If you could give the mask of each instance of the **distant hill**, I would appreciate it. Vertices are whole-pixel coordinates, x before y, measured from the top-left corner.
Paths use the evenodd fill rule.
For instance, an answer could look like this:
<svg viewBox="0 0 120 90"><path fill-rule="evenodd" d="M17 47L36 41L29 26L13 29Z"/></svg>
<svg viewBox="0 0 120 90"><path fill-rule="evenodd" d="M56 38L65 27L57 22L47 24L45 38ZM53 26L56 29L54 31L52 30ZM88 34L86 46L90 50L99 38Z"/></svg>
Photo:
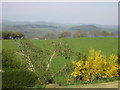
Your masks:
<svg viewBox="0 0 120 90"><path fill-rule="evenodd" d="M50 28L54 29L58 29L56 28L58 27L49 25L45 25L31 24L25 24L23 25L4 25L2 26L3 30L23 30L28 29L41 28L49 28L52 29Z"/></svg>
<svg viewBox="0 0 120 90"><path fill-rule="evenodd" d="M65 25L55 23L41 22L25 22L21 21L23 22L19 21L21 22L11 21L6 21L2 22L2 30L18 31L24 32L28 38L36 38L37 36L37 38L42 36L48 33L52 33L57 34L66 30L64 26Z"/></svg>
<svg viewBox="0 0 120 90"><path fill-rule="evenodd" d="M117 32L118 30L118 26L116 25L94 25L101 28L102 28L102 30L109 32Z"/></svg>
<svg viewBox="0 0 120 90"><path fill-rule="evenodd" d="M101 25L95 24L95 26L102 28L106 28L117 29L119 27L116 25Z"/></svg>
<svg viewBox="0 0 120 90"><path fill-rule="evenodd" d="M28 38L37 38L42 36L48 33L52 33L56 34L67 31L71 32L75 32L79 30L89 31L98 30L110 32L117 32L117 26L115 26L109 25L111 26L103 25L79 25L67 24L63 24L50 22L46 22L40 21L36 22L20 21L15 21L3 20L2 25L2 30L5 30L18 31L24 32Z"/></svg>
<svg viewBox="0 0 120 90"><path fill-rule="evenodd" d="M77 26L69 28L69 30L84 30L89 31L98 30L102 30L102 29L94 25L79 25L81 26Z"/></svg>

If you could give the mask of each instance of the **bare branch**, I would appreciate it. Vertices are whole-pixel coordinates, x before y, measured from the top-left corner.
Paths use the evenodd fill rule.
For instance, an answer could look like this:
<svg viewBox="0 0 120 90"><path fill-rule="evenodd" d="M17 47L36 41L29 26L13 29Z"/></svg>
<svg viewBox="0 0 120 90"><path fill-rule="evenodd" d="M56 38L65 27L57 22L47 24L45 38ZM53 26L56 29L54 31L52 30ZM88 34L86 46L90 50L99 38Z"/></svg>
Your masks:
<svg viewBox="0 0 120 90"><path fill-rule="evenodd" d="M55 51L53 51L53 53L51 57L47 66L46 71L49 70L52 60L53 59L55 55Z"/></svg>
<svg viewBox="0 0 120 90"><path fill-rule="evenodd" d="M16 53L25 57L26 57L27 63L29 67L28 69L33 72L35 72L34 66L33 65L31 61L29 56L25 55L24 53L16 52Z"/></svg>

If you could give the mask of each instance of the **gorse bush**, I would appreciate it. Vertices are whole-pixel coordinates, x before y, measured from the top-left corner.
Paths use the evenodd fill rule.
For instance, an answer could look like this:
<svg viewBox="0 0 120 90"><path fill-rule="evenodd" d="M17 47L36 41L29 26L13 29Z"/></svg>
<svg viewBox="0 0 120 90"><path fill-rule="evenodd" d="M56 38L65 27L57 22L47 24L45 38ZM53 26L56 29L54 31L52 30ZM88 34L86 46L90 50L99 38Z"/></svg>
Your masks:
<svg viewBox="0 0 120 90"><path fill-rule="evenodd" d="M73 77L77 80L88 81L92 81L96 79L98 80L107 78L110 77L108 78L118 77L118 56L112 54L110 55L108 61L105 55L101 54L101 50L97 51L96 51L93 49L92 49L89 51L90 55L85 59L87 60L72 61L74 62L72 62L75 67L73 72L71 73L71 77Z"/></svg>

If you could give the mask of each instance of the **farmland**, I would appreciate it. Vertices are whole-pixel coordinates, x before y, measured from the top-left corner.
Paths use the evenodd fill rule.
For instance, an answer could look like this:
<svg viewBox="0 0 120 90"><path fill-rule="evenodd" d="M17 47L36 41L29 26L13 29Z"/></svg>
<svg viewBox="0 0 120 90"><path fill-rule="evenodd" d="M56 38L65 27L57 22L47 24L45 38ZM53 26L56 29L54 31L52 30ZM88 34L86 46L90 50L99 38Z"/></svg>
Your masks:
<svg viewBox="0 0 120 90"><path fill-rule="evenodd" d="M88 38L84 37L86 38L79 38L65 39L66 41L69 45L74 51L80 51L84 53L88 53L89 49L93 49L94 48L96 50L102 50L103 54L107 55L112 54L112 53L117 54L118 50L117 52L118 48L118 38L111 38L113 37L107 38ZM32 42L36 45L41 48L50 49L52 48L52 41L54 40L32 40ZM14 41L12 40L4 40L3 39L2 44L3 49L7 49L18 50L18 49Z"/></svg>

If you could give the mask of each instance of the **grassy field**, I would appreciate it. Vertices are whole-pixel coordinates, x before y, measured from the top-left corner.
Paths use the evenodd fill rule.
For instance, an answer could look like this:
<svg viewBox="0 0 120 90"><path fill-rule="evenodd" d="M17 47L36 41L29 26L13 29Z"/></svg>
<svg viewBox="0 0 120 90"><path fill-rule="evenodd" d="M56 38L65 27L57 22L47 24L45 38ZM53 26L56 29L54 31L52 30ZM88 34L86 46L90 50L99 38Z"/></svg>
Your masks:
<svg viewBox="0 0 120 90"><path fill-rule="evenodd" d="M118 38L113 38L109 37L111 38L79 38L65 39L65 40L69 45L72 49L72 50L77 52L79 51L87 55L88 53L89 55L89 50L92 49L98 50L102 50L102 53L106 55L107 56L109 56L111 54L117 54L118 52ZM32 40L33 43L39 47L45 49L52 49L52 42L55 40ZM18 51L18 48L13 40L3 40L2 43L2 48L5 49L10 49L16 51ZM54 70L54 69L58 70L58 68L62 67L62 66L64 63L64 58L62 57L58 57L60 56L57 57L54 59L52 64L53 64L51 68ZM70 58L70 63L73 59L74 60L78 58L73 55L71 59Z"/></svg>
<svg viewBox="0 0 120 90"><path fill-rule="evenodd" d="M118 52L118 38L114 38L108 37L110 38L79 38L65 39L65 40L72 49L73 51L77 52L79 51L87 55L90 53L88 53L90 49L101 50L103 51L101 52L107 56L109 56L111 54L117 54ZM53 59L51 67L51 70L56 72L57 71L63 68L65 59L62 57L58 56L54 59ZM33 43L39 47L45 49L52 49L52 42L55 40L32 40ZM16 51L18 51L19 50L14 41L12 40L3 40L2 43L2 48L5 49L10 49ZM60 76L55 78L56 82L62 82L66 81L66 78L64 76ZM78 58L73 55L71 59L67 62L71 63L72 60L76 60Z"/></svg>
<svg viewBox="0 0 120 90"><path fill-rule="evenodd" d="M109 37L111 38L79 38L65 39L71 48L75 51L80 51L84 53L88 53L89 49L93 49L94 48L96 50L102 50L103 54L104 54L108 55L113 53L116 54L117 54L118 50L118 38L113 38ZM38 46L38 47L47 49L51 49L52 47L52 41L54 40L32 40L32 42ZM5 49L11 49L16 51L17 50L18 50L17 46L16 46L14 41L12 40L3 40L2 43L2 48Z"/></svg>

